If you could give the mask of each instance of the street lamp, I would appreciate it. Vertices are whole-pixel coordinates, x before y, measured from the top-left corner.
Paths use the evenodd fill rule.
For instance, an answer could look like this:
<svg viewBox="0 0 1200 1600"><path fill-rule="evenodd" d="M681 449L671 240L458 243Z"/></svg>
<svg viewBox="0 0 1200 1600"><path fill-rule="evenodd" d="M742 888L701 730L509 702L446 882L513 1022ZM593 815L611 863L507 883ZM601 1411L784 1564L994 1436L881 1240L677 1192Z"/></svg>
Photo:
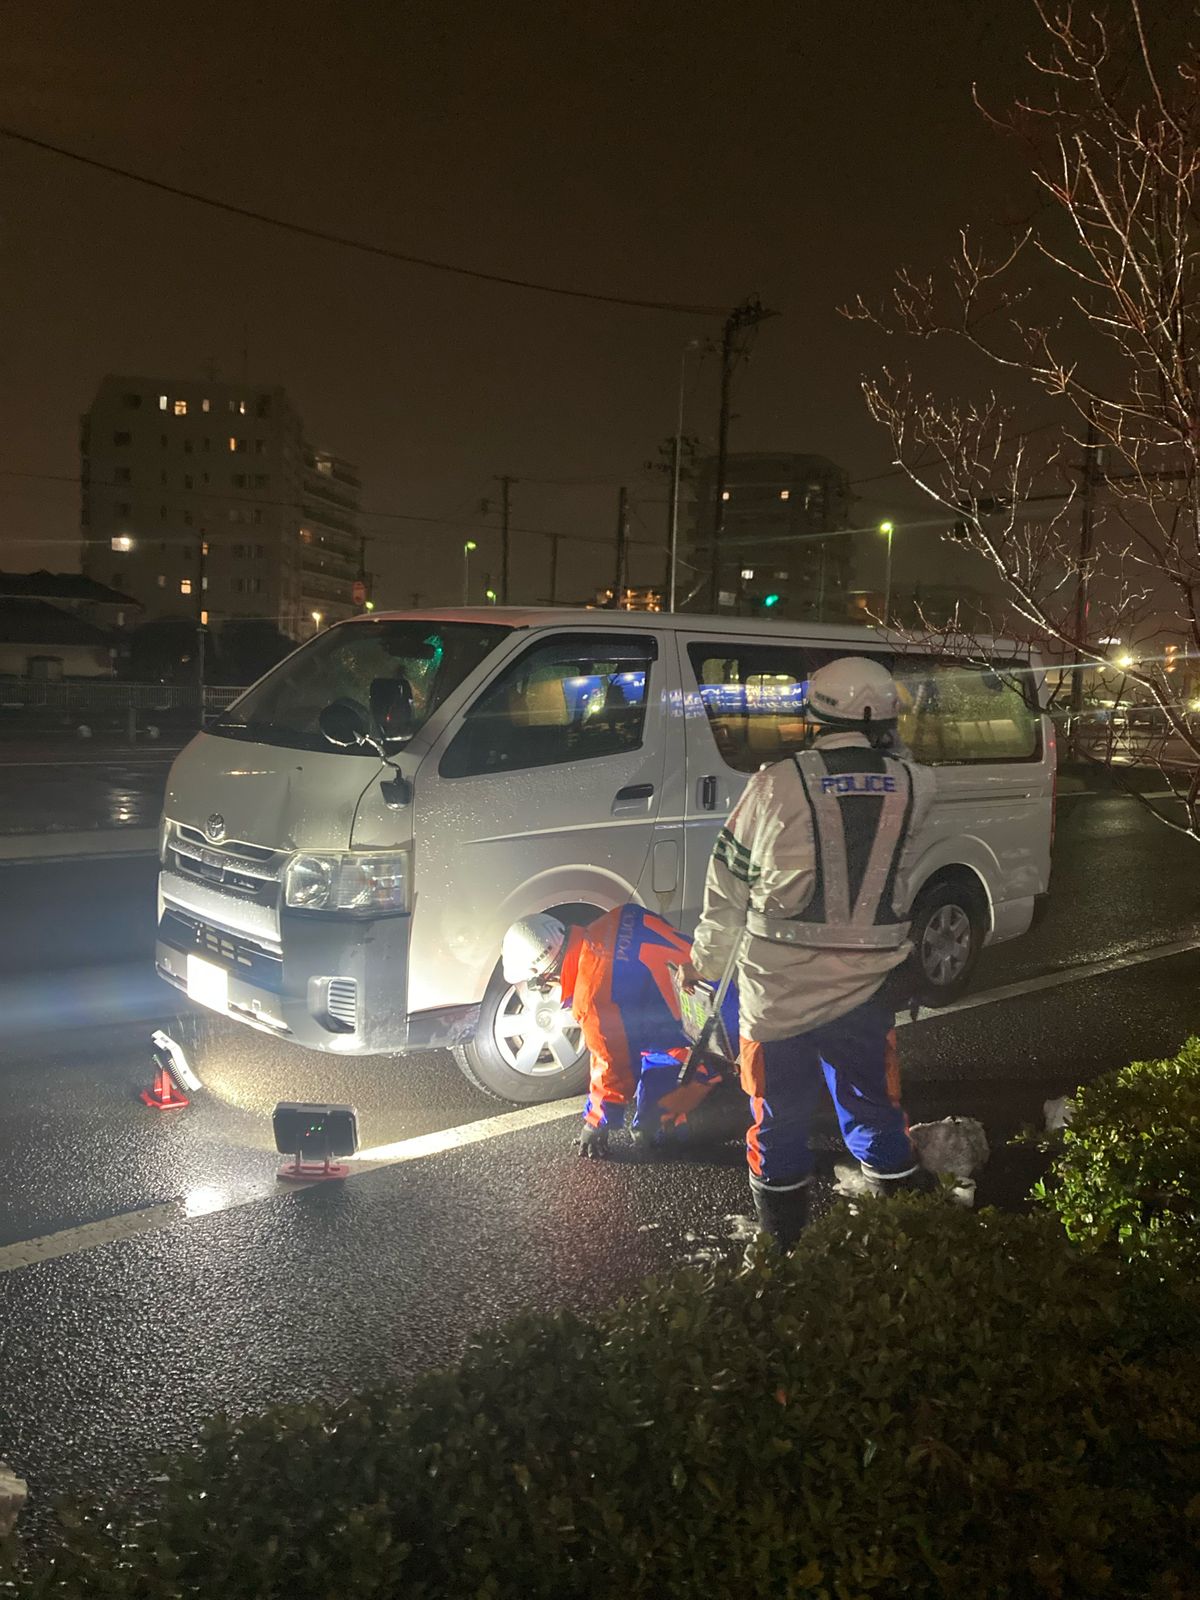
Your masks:
<svg viewBox="0 0 1200 1600"><path fill-rule="evenodd" d="M883 619L885 627L890 624L892 573L892 544L894 528L893 521L885 520L879 524L879 532L886 536L885 589L884 615Z"/></svg>
<svg viewBox="0 0 1200 1600"><path fill-rule="evenodd" d="M473 540L467 540L463 546L463 605L467 606L470 602L469 568L470 554L477 549L477 542Z"/></svg>
<svg viewBox="0 0 1200 1600"><path fill-rule="evenodd" d="M497 592L494 588L488 587L485 592L485 598L490 605L495 605L497 601Z"/></svg>
<svg viewBox="0 0 1200 1600"><path fill-rule="evenodd" d="M315 625L315 631L319 632L324 618L323 614L320 610L315 610L310 614Z"/></svg>

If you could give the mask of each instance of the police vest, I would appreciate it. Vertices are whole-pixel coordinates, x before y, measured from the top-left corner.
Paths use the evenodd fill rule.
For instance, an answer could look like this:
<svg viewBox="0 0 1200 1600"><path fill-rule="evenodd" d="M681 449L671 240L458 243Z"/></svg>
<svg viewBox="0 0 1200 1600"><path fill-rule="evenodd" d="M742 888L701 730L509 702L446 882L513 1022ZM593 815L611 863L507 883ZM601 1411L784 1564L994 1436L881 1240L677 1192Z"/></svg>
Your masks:
<svg viewBox="0 0 1200 1600"><path fill-rule="evenodd" d="M893 905L897 873L908 834L914 799L912 777L906 764L871 749L852 747L824 752L814 748L794 757L796 771L812 815L815 852L815 886L808 905L793 917L784 918L749 912L746 928L756 936L805 947L852 949L896 949L906 941L909 918L896 916Z"/></svg>

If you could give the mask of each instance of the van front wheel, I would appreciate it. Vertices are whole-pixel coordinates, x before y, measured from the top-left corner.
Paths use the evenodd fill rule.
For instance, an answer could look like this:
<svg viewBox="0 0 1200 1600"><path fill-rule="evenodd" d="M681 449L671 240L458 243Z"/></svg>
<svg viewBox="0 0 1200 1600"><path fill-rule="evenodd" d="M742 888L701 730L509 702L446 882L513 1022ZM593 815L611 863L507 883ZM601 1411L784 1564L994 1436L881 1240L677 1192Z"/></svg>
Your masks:
<svg viewBox="0 0 1200 1600"><path fill-rule="evenodd" d="M544 1103L583 1092L588 1080L588 1055L578 1023L562 1005L559 987L543 992L507 984L498 968L483 999L474 1039L453 1049L458 1065L470 1083L490 1096L516 1104Z"/></svg>
<svg viewBox="0 0 1200 1600"><path fill-rule="evenodd" d="M910 960L912 975L918 996L924 1004L934 1007L949 1004L962 996L968 988L987 933L987 911L981 892L964 881L946 879L919 894L913 908L910 934L913 950Z"/></svg>

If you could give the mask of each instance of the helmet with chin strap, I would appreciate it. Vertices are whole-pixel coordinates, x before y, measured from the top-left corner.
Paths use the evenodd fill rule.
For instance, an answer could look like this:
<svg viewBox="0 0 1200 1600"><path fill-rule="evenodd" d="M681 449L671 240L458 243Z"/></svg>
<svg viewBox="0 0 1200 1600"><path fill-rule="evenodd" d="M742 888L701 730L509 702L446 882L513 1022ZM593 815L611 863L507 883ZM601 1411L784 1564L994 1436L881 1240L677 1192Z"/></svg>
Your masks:
<svg viewBox="0 0 1200 1600"><path fill-rule="evenodd" d="M894 729L900 708L898 688L892 674L880 663L864 657L848 656L833 661L815 671L809 681L805 704L808 716L818 724L817 734L836 731L855 732L871 735L890 732Z"/></svg>

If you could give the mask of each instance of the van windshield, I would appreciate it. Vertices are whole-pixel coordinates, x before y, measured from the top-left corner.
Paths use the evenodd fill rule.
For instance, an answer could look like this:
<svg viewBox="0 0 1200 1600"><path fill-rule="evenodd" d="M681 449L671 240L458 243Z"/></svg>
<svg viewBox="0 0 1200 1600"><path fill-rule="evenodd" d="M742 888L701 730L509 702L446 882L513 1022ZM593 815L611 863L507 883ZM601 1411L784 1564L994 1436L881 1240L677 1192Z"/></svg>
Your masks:
<svg viewBox="0 0 1200 1600"><path fill-rule="evenodd" d="M336 748L322 736L317 722L322 710L335 700L349 699L365 707L373 703L381 688L404 677L412 687L414 732L511 630L499 625L415 619L351 622L333 627L313 639L243 695L205 731L216 735L299 749L333 752Z"/></svg>

